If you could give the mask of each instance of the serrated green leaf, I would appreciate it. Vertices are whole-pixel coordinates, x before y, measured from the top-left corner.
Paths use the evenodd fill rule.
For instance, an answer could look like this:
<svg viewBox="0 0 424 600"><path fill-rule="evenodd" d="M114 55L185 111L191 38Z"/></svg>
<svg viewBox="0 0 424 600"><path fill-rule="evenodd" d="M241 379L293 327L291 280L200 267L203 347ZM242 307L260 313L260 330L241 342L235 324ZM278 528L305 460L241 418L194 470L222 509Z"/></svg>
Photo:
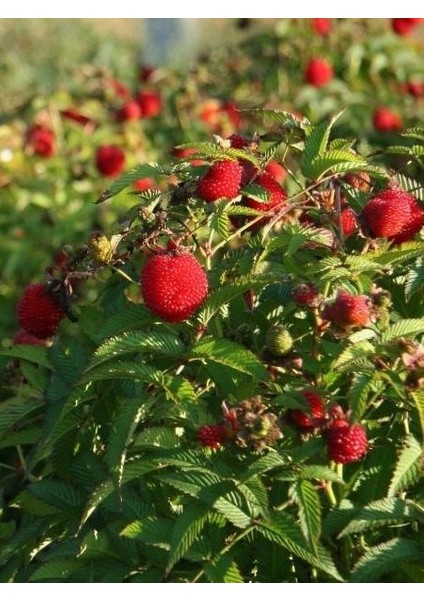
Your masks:
<svg viewBox="0 0 424 600"><path fill-rule="evenodd" d="M142 304L129 304L117 313L109 316L108 314L105 322L98 332L98 339L102 340L122 333L129 330L144 329L147 325L151 324L151 312Z"/></svg>
<svg viewBox="0 0 424 600"><path fill-rule="evenodd" d="M424 333L424 318L420 319L403 319L392 325L388 326L386 330L382 333L381 338L381 343L386 343L395 339L402 337L409 337Z"/></svg>
<svg viewBox="0 0 424 600"><path fill-rule="evenodd" d="M386 542L370 548L366 551L356 564L349 581L351 583L364 583L381 582L381 576L398 566L401 561L410 560L422 562L424 556L415 543L411 540L403 538L395 538Z"/></svg>
<svg viewBox="0 0 424 600"><path fill-rule="evenodd" d="M171 544L166 571L168 574L173 567L186 553L192 545L201 534L208 520L209 508L202 504L192 504L184 508L183 512L178 518L173 528L171 538Z"/></svg>
<svg viewBox="0 0 424 600"><path fill-rule="evenodd" d="M15 426L20 420L36 411L46 404L44 401L38 398L23 398L15 397L1 402L0 407L0 434L4 434L9 429Z"/></svg>
<svg viewBox="0 0 424 600"><path fill-rule="evenodd" d="M164 449L169 449L177 447L179 444L179 439L174 430L167 427L153 427L142 430L134 442L134 447L140 448L141 447L156 447Z"/></svg>
<svg viewBox="0 0 424 600"><path fill-rule="evenodd" d="M146 544L160 547L169 551L171 543L171 533L173 529L173 520L159 517L148 517L142 521L136 521L129 524L120 532L120 536L138 540L143 542Z"/></svg>
<svg viewBox="0 0 424 600"><path fill-rule="evenodd" d="M285 126L298 127L303 129L310 125L309 120L305 117L300 117L294 114L287 111L281 110L270 109L260 108L254 109L246 109L241 112L249 114L249 113L256 114L265 118L269 119L273 122L280 125Z"/></svg>
<svg viewBox="0 0 424 600"><path fill-rule="evenodd" d="M321 506L319 496L314 484L306 479L299 479L295 484L293 491L295 499L299 507L299 521L304 537L309 540L311 547L315 550L317 544L321 534Z"/></svg>
<svg viewBox="0 0 424 600"><path fill-rule="evenodd" d="M174 357L180 357L186 348L176 335L160 332L147 332L137 331L135 332L128 332L110 339L103 343L96 351L93 360L85 372L88 372L99 363L106 361L125 354L140 352L151 352L157 354Z"/></svg>
<svg viewBox="0 0 424 600"><path fill-rule="evenodd" d="M249 480L249 479L258 475L261 475L274 469L287 467L288 463L283 457L274 450L270 450L268 453L254 461L241 476L240 480L245 482Z"/></svg>
<svg viewBox="0 0 424 600"><path fill-rule="evenodd" d="M160 166L154 162L149 164L141 165L117 178L108 189L103 192L97 202L100 203L112 198L131 185L137 180L141 178L154 177L158 175L168 174L168 169Z"/></svg>
<svg viewBox="0 0 424 600"><path fill-rule="evenodd" d="M329 575L337 581L343 581L328 551L322 546L318 544L316 550L316 554L310 551L309 545L302 536L302 532L295 522L289 515L280 512L273 514L271 518L263 522L257 529L264 537L281 546L314 567L321 570Z"/></svg>
<svg viewBox="0 0 424 600"><path fill-rule="evenodd" d="M423 463L424 459L424 452L423 448L413 436L409 435L405 441L402 449L399 454L389 488L388 495L390 497L406 489L418 480L422 474Z"/></svg>
<svg viewBox="0 0 424 600"><path fill-rule="evenodd" d="M63 509L70 508L77 508L83 505L84 498L80 491L70 484L62 481L51 479L46 479L46 480L35 483L29 485L27 489L31 494L51 505L55 507Z"/></svg>
<svg viewBox="0 0 424 600"><path fill-rule="evenodd" d="M408 128L400 134L404 137L410 137L424 141L424 128L418 127L414 127L412 128Z"/></svg>
<svg viewBox="0 0 424 600"><path fill-rule="evenodd" d="M415 392L411 392L411 396L414 402L415 407L418 415L418 420L420 424L421 430L421 438L424 442L424 391L417 391Z"/></svg>
<svg viewBox="0 0 424 600"><path fill-rule="evenodd" d="M354 376L353 383L349 391L350 407L352 411L352 420L355 422L361 420L368 406L368 399L371 393L375 396L378 393L383 391L385 386L383 382L379 379L378 374L374 371L358 374Z"/></svg>
<svg viewBox="0 0 424 600"><path fill-rule="evenodd" d="M340 538L350 534L371 530L380 529L386 526L391 525L405 523L410 523L415 521L424 522L424 509L420 510L413 504L408 501L402 500L399 498L387 498L375 501L360 509L355 517L343 530L339 535Z"/></svg>
<svg viewBox="0 0 424 600"><path fill-rule="evenodd" d="M250 376L257 380L263 380L267 378L267 372L260 360L251 352L244 347L229 340L209 338L203 338L192 347L189 356L189 360L194 361L200 360L205 361L206 365L210 362L225 366Z"/></svg>
<svg viewBox="0 0 424 600"><path fill-rule="evenodd" d="M237 565L233 560L229 553L216 557L212 563L205 566L205 572L208 578L211 583L245 583Z"/></svg>
<svg viewBox="0 0 424 600"><path fill-rule="evenodd" d="M398 246L388 249L384 247L369 253L367 256L369 260L377 262L383 265L390 265L392 266L408 262L416 258L422 257L424 250L424 242L416 241L414 242L406 242Z"/></svg>
<svg viewBox="0 0 424 600"><path fill-rule="evenodd" d="M348 371L352 369L352 363L358 359L363 359L363 358L373 354L375 351L374 347L371 343L364 339L363 341L350 345L343 350L333 363L332 368L341 371Z"/></svg>
<svg viewBox="0 0 424 600"><path fill-rule="evenodd" d="M131 442L132 437L143 414L140 399L136 397L131 399L124 399L114 420L107 446L105 459L110 471L117 474L120 483L122 478L125 460L128 448Z"/></svg>
<svg viewBox="0 0 424 600"><path fill-rule="evenodd" d="M344 484L343 480L338 473L328 467L321 465L308 465L303 467L302 467L297 476L300 479L310 480L317 479L315 480L329 481L336 482L340 484Z"/></svg>
<svg viewBox="0 0 424 600"><path fill-rule="evenodd" d="M47 368L52 369L52 365L50 363L47 352L48 352L47 348L31 345L18 345L8 349L0 351L0 356L3 356L18 359L25 360Z"/></svg>
<svg viewBox="0 0 424 600"><path fill-rule="evenodd" d="M70 574L78 570L81 565L79 560L75 558L58 557L50 560L39 567L30 575L29 580L31 582L46 580L52 580L52 583L66 580Z"/></svg>

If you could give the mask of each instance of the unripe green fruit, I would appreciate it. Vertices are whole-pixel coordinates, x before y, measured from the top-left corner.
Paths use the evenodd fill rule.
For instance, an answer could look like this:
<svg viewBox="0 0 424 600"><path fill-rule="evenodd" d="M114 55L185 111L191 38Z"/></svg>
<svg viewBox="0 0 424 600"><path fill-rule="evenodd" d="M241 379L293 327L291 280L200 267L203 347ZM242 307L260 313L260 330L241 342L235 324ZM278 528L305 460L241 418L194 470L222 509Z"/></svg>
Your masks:
<svg viewBox="0 0 424 600"><path fill-rule="evenodd" d="M293 339L290 333L287 328L281 325L275 325L270 328L267 333L266 338L266 345L268 349L273 355L278 356L283 356L290 352L293 346Z"/></svg>
<svg viewBox="0 0 424 600"><path fill-rule="evenodd" d="M92 258L98 262L102 264L108 264L112 260L113 254L113 248L111 243L109 239L104 235L96 232L91 234L88 242L88 246L89 252Z"/></svg>

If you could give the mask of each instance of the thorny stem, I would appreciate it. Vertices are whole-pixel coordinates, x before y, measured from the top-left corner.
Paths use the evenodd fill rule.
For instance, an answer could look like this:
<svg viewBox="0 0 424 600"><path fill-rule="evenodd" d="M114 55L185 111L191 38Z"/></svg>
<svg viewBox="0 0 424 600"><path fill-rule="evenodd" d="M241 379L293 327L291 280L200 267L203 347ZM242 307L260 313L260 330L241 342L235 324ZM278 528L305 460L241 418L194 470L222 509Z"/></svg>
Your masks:
<svg viewBox="0 0 424 600"><path fill-rule="evenodd" d="M222 549L216 555L213 560L216 560L216 558L224 555L225 554L244 537L256 528L256 524L252 524L243 531L234 537L231 542ZM196 583L204 575L206 567L203 567L191 581L191 583Z"/></svg>

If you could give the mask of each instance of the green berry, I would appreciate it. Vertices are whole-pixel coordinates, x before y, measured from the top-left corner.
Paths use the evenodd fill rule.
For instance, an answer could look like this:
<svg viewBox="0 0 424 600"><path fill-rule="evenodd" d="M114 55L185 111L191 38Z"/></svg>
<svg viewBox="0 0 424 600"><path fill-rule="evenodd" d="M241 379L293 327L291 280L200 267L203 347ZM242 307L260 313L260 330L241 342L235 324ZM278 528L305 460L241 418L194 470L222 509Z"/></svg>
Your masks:
<svg viewBox="0 0 424 600"><path fill-rule="evenodd" d="M273 355L278 356L283 356L290 352L293 346L293 339L290 333L287 328L281 325L273 325L268 331L266 337L266 345L268 349Z"/></svg>

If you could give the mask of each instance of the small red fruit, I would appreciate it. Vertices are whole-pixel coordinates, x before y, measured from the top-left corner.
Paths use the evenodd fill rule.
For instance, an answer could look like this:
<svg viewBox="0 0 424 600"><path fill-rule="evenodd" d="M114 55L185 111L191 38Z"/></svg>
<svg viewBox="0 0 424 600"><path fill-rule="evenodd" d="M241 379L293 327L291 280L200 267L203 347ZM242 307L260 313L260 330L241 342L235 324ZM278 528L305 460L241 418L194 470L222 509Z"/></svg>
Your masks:
<svg viewBox="0 0 424 600"><path fill-rule="evenodd" d="M395 246L410 240L419 232L424 225L424 212L411 194L408 194L409 198L410 213L410 217L408 221L400 230L396 235L389 236L389 239Z"/></svg>
<svg viewBox="0 0 424 600"><path fill-rule="evenodd" d="M370 199L363 209L361 215L361 219L373 238L386 237L392 238L400 234L418 216L414 213L422 212L417 203L413 195L398 188L388 188ZM414 216L411 215L413 210Z"/></svg>
<svg viewBox="0 0 424 600"><path fill-rule="evenodd" d="M358 296L350 294L344 290L340 290L335 301L327 305L324 309L322 315L324 319L329 321L334 325L342 329L350 329L354 327L360 327L368 325L370 318L370 300L367 296L363 295Z"/></svg>
<svg viewBox="0 0 424 600"><path fill-rule="evenodd" d="M141 291L146 305L151 311L167 322L178 322L183 321L191 317L204 301L208 292L208 282L206 274L201 265L193 255L188 253L164 252L148 259L141 271L140 276Z"/></svg>
<svg viewBox="0 0 424 600"><path fill-rule="evenodd" d="M406 90L409 95L416 99L420 98L424 96L424 83L417 81L409 81L406 85Z"/></svg>
<svg viewBox="0 0 424 600"><path fill-rule="evenodd" d="M352 208L348 207L342 209L340 215L340 221L336 218L335 224L338 225L340 222L342 232L345 237L348 237L354 233L358 230L358 223L356 214Z"/></svg>
<svg viewBox="0 0 424 600"><path fill-rule="evenodd" d="M15 335L13 339L13 345L31 345L46 346L46 339L42 339L33 335L29 333L25 330L21 328Z"/></svg>
<svg viewBox="0 0 424 600"><path fill-rule="evenodd" d="M326 18L313 18L315 19L311 19L311 24L314 31L319 35L323 36L327 36L330 32L332 27L331 20L332 19Z"/></svg>
<svg viewBox="0 0 424 600"><path fill-rule="evenodd" d="M241 184L243 168L238 162L231 160L222 160L214 163L197 183L197 195L208 202L213 202L221 198L231 199L236 197L239 193Z"/></svg>
<svg viewBox="0 0 424 600"><path fill-rule="evenodd" d="M162 101L160 96L158 92L154 91L142 91L138 93L136 100L138 104L141 111L141 118L152 118L156 116L161 112L162 108Z"/></svg>
<svg viewBox="0 0 424 600"><path fill-rule="evenodd" d="M290 415L293 422L304 432L311 431L317 427L322 426L325 421L326 414L325 416L324 400L316 392L305 390L302 393L309 403L310 409L307 413L298 409L291 410Z"/></svg>
<svg viewBox="0 0 424 600"><path fill-rule="evenodd" d="M334 73L332 65L325 59L320 58L316 58L311 60L308 64L305 73L305 78L308 83L316 87L322 87L329 83L334 77Z"/></svg>
<svg viewBox="0 0 424 600"><path fill-rule="evenodd" d="M226 114L232 126L237 129L241 126L242 122L242 117L239 108L234 102L228 101L221 106L221 111Z"/></svg>
<svg viewBox="0 0 424 600"><path fill-rule="evenodd" d="M271 160L265 167L265 172L272 176L278 183L282 184L287 177L287 173L286 169L275 160Z"/></svg>
<svg viewBox="0 0 424 600"><path fill-rule="evenodd" d="M53 156L55 152L55 136L53 131L48 127L41 125L34 125L26 132L26 141L28 145L34 153L44 158L47 158Z"/></svg>
<svg viewBox="0 0 424 600"><path fill-rule="evenodd" d="M302 283L296 287L293 293L293 298L298 305L303 306L315 306L318 296L318 292L316 288L313 284L306 283Z"/></svg>
<svg viewBox="0 0 424 600"><path fill-rule="evenodd" d="M328 429L326 438L328 455L329 459L337 463L345 464L357 461L367 453L368 449L368 443L365 429L362 425L358 424L349 425L347 421L343 419L337 419L330 424Z"/></svg>
<svg viewBox="0 0 424 600"><path fill-rule="evenodd" d="M17 306L17 316L20 327L33 336L43 339L53 336L57 328L60 321L65 317L65 313L59 303L51 293L46 285L38 283L29 285L25 290Z"/></svg>
<svg viewBox="0 0 424 600"><path fill-rule="evenodd" d="M133 183L133 187L136 191L141 192L143 192L149 189L154 189L152 190L158 189L155 182L152 178L148 177L144 178L142 178L137 180Z"/></svg>
<svg viewBox="0 0 424 600"><path fill-rule="evenodd" d="M231 146L232 147L238 149L243 149L249 146L250 142L250 140L241 134L233 133L228 139L230 140Z"/></svg>
<svg viewBox="0 0 424 600"><path fill-rule="evenodd" d="M399 131L402 127L402 117L397 113L393 111L387 107L380 107L375 110L373 114L372 120L374 128L378 131L384 132Z"/></svg>
<svg viewBox="0 0 424 600"><path fill-rule="evenodd" d="M287 196L286 192L274 178L273 176L266 172L264 172L255 178L252 183L265 189L268 194L268 200L263 202L247 196L244 200L245 206L263 212L268 212L277 213L286 202ZM265 217L252 225L252 229L256 231L270 221L271 217ZM249 217L250 221L256 217Z"/></svg>
<svg viewBox="0 0 424 600"><path fill-rule="evenodd" d="M125 162L125 153L121 148L115 145L105 145L99 147L96 152L95 160L98 171L103 175L110 177L115 177L121 174L124 168Z"/></svg>
<svg viewBox="0 0 424 600"><path fill-rule="evenodd" d="M409 35L422 19L418 18L392 18L391 21L392 30L398 35L405 36Z"/></svg>
<svg viewBox="0 0 424 600"><path fill-rule="evenodd" d="M119 108L116 112L116 119L121 122L132 120L138 120L141 116L141 110L139 104L134 100L129 100Z"/></svg>
<svg viewBox="0 0 424 600"><path fill-rule="evenodd" d="M198 440L203 446L215 449L219 448L225 441L226 437L225 429L223 425L215 424L217 425L205 425L200 427L197 432Z"/></svg>

